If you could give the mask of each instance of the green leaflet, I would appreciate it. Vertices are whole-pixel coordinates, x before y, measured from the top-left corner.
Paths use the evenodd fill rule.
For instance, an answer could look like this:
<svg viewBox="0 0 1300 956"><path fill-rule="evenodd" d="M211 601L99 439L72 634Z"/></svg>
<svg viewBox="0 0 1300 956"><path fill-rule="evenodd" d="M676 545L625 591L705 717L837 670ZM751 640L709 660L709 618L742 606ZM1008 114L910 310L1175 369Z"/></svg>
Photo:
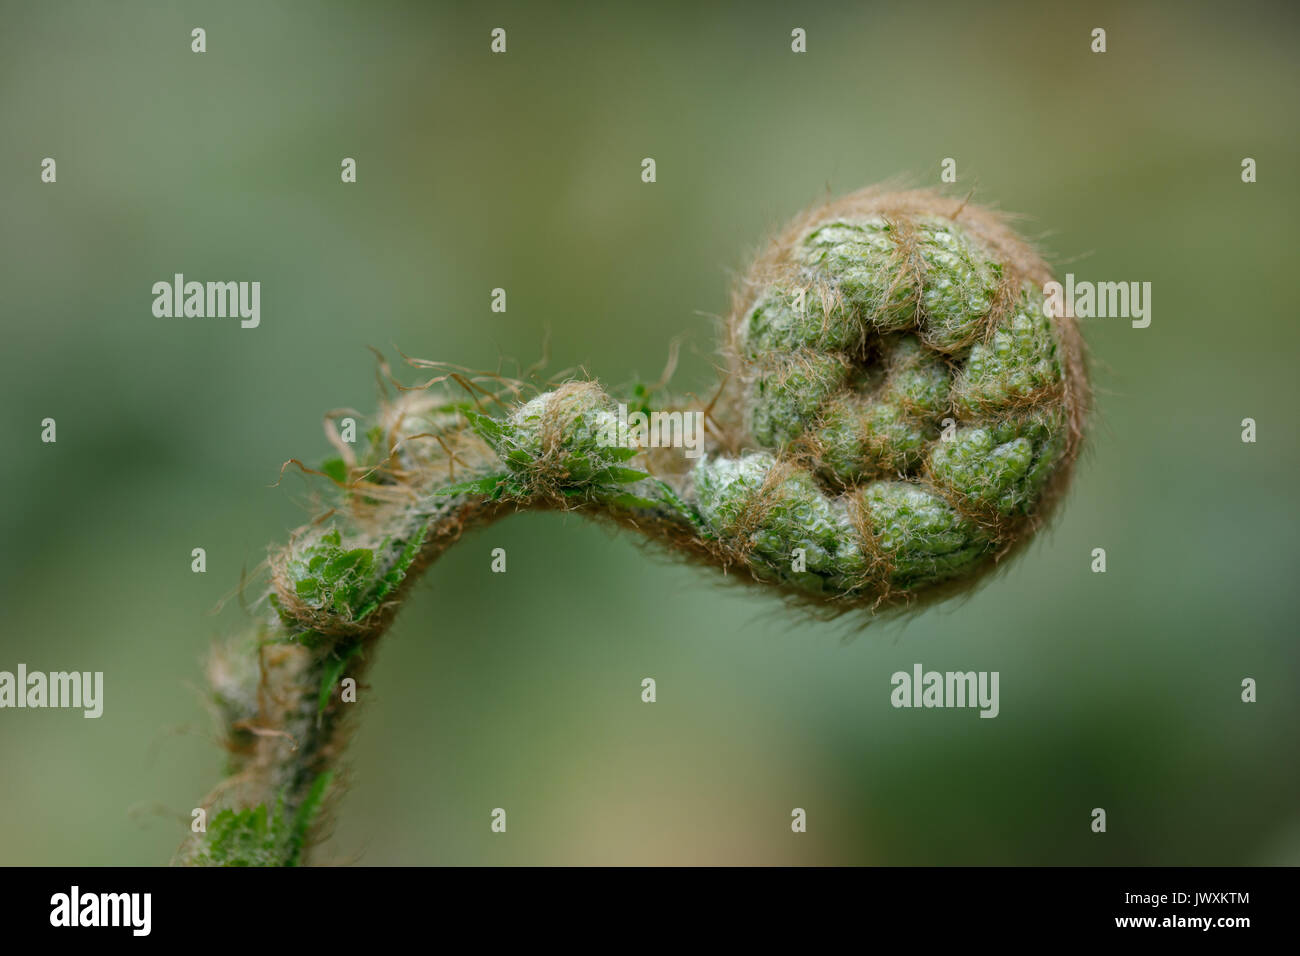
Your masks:
<svg viewBox="0 0 1300 956"><path fill-rule="evenodd" d="M492 474L482 478L461 482L438 489L433 493L439 496L462 495L491 495L503 481L507 480L509 476L505 474Z"/></svg>
<svg viewBox="0 0 1300 956"><path fill-rule="evenodd" d="M634 469L615 466L610 466L593 474L590 479L593 484L625 484L639 481L650 477L650 474Z"/></svg>
<svg viewBox="0 0 1300 956"><path fill-rule="evenodd" d="M319 470L334 481L340 484L346 483L347 479L347 468L345 463L342 458L334 458L328 459L321 464Z"/></svg>
<svg viewBox="0 0 1300 956"><path fill-rule="evenodd" d="M295 815L287 844L286 866L297 866L300 862L306 843L307 835L318 814L334 775L333 771L326 771L316 777L309 792Z"/></svg>
<svg viewBox="0 0 1300 956"><path fill-rule="evenodd" d="M334 688L338 683L341 676L352 658L363 653L363 644L360 640L341 652L337 652L327 660L322 676L318 698L317 715L318 720L327 707Z"/></svg>
<svg viewBox="0 0 1300 956"><path fill-rule="evenodd" d="M291 579L296 597L314 609L327 610L345 622L356 623L373 613L401 582L407 570L418 555L428 529L423 527L394 555L393 550L397 543L387 537L375 548L342 548L342 533L336 528L331 529L285 562L284 571ZM286 625L296 625L297 620L278 598L273 595L272 604Z"/></svg>
<svg viewBox="0 0 1300 956"><path fill-rule="evenodd" d="M201 849L197 851L196 861L208 865L235 867L258 866L298 866L301 860L308 833L318 814L333 777L332 770L317 775L302 803L290 819L286 813L283 793L277 800L272 810L263 804L241 810L225 809L216 814L211 821Z"/></svg>

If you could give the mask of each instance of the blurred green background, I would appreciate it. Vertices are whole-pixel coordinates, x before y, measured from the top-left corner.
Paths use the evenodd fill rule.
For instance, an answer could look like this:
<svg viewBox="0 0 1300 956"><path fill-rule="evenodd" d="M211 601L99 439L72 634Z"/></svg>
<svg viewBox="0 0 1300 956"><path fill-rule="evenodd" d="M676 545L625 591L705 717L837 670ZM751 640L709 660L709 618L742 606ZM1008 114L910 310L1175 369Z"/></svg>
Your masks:
<svg viewBox="0 0 1300 956"><path fill-rule="evenodd" d="M726 311L731 280L770 231L811 201L895 176L936 185L943 157L958 160L957 194L1021 213L1062 274L1153 283L1151 328L1105 319L1086 323L1099 401L1088 454L1056 526L970 599L865 631L793 617L776 599L668 560L629 537L558 515L521 515L465 540L427 574L378 655L351 753L351 786L318 861L379 863L1300 864L1296 624L1296 416L1297 18L1283 5L1118 4L1068 11L1027 4L605 5L504 4L30 3L0 5L0 300L3 304L0 668L104 670L106 713L97 722L68 711L0 711L0 863L158 864L167 860L223 764L198 692L208 642L242 625L237 603L208 612L305 514L310 487L296 476L270 489L285 458L325 458L324 410L375 407L373 347L478 367L539 357L548 328L554 369L579 365L614 389L659 377L672 335L688 336L675 387L703 394L713 385L713 316ZM889 675L913 665L1001 672L1001 716L891 708ZM234 320L154 319L150 286L178 271L198 280L261 280L262 327L246 332ZM508 54L489 54L489 30L507 28ZM508 549L509 573L489 574L491 548ZM489 812L508 809L508 835L489 833ZM1107 548L1109 573L1089 573L1092 548ZM357 184L339 182L342 157L357 158ZM642 677L657 678L658 703L640 703ZM789 832L794 806L808 810L808 834ZM1107 808L1107 834L1089 831L1091 808ZM1095 26L1108 29L1108 53L1088 51ZM1259 703L1239 702L1246 676L1259 680ZM207 548L208 573L192 574L190 550ZM1258 184L1240 182L1244 156L1258 160ZM57 419L58 444L39 442L44 417ZM58 184L38 180L45 156L57 159ZM206 28L208 52L190 53L192 27ZM792 28L807 30L808 53L790 53ZM508 289L508 313L488 310L496 286ZM1258 420L1258 444L1240 442L1245 416ZM640 182L644 156L657 159L658 183Z"/></svg>

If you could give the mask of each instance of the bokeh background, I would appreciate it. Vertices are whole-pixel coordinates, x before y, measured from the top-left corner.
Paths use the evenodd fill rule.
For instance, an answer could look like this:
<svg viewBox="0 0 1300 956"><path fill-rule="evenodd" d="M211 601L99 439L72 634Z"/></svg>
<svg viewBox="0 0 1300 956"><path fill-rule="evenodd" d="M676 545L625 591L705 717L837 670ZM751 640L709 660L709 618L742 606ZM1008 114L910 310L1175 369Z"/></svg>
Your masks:
<svg viewBox="0 0 1300 956"><path fill-rule="evenodd" d="M379 653L350 755L351 786L317 860L379 864L1299 864L1296 413L1297 19L1285 5L816 4L626 4L222 3L0 4L0 541L0 668L104 670L107 709L97 722L68 711L0 711L0 864L165 863L223 764L200 697L202 656L211 639L242 626L238 601L210 613L272 544L305 519L310 486L298 476L272 488L285 458L324 459L323 411L375 407L374 347L481 367L539 358L548 329L553 369L579 365L615 390L659 377L672 335L687 336L674 386L702 394L713 385L713 316L726 311L730 281L769 232L811 201L895 176L936 185L944 156L958 160L957 194L1017 212L1063 273L1153 283L1151 328L1104 319L1086 323L1099 401L1089 451L1057 524L1011 567L968 600L867 630L793 617L776 599L667 560L628 537L560 515L521 515L465 540L429 572ZM891 708L889 674L913 666L1000 671L1001 716ZM154 319L150 286L173 275L262 281L262 327L246 332L234 320ZM508 54L489 54L489 30L507 28ZM507 548L509 573L489 574L491 548ZM489 833L489 812L508 809L508 835ZM1108 549L1108 574L1089 572L1092 548ZM490 289L508 289L508 313L489 311ZM640 703L642 677L658 679L658 703ZM340 183L342 157L357 158L358 183ZM1243 677L1259 681L1258 704L1239 701ZM43 157L57 159L58 184L38 180ZM1108 833L1090 832L1091 808L1108 810ZM808 833L790 833L794 806L809 811ZM192 27L206 28L208 53L190 53ZM791 28L807 30L808 53L790 53ZM207 548L208 573L192 574L190 550ZM57 419L58 444L39 442L44 417ZM1088 50L1095 26L1109 31L1105 55ZM1239 440L1245 416L1258 420L1258 443ZM1240 182L1245 156L1258 160L1258 183ZM640 181L644 156L657 159L658 183Z"/></svg>

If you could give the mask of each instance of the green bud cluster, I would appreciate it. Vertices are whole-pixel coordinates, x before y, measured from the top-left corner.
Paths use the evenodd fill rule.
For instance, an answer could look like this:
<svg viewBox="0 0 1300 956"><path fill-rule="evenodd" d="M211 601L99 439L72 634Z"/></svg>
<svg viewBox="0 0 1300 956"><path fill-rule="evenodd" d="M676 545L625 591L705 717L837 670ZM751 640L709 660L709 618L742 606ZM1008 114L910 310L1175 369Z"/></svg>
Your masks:
<svg viewBox="0 0 1300 956"><path fill-rule="evenodd" d="M706 528L723 540L736 532L756 575L813 595L849 598L898 598L978 572L1039 518L1044 495L1074 460L1083 387L1075 332L1045 315L1041 262L1007 230L980 211L969 230L956 218L939 215L933 198L911 202L843 203L800 225L751 280L748 299L734 315L734 373L741 381L746 437L758 451L737 460L715 456L697 466L693 487Z"/></svg>

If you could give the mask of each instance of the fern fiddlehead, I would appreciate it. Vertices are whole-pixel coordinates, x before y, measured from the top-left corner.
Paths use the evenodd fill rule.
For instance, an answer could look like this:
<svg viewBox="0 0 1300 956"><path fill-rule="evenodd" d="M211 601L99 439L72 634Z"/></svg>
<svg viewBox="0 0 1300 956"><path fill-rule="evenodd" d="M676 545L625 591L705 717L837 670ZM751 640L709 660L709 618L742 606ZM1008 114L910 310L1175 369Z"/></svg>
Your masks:
<svg viewBox="0 0 1300 956"><path fill-rule="evenodd" d="M276 866L303 862L347 735L349 707L337 694L341 680L359 675L413 578L465 532L523 507L573 510L615 521L699 559L756 581L830 613L856 608L873 615L967 590L1029 538L1048 516L1067 483L1080 447L1089 398L1081 341L1071 317L1046 314L1043 287L1052 277L1044 262L994 213L930 194L869 189L808 211L774 240L738 287L722 341L726 378L708 405L663 406L666 413L699 413L707 424L708 454L691 459L679 448L642 448L618 442L619 405L594 382L573 380L525 400L518 385L451 370L383 405L361 455L339 441L340 456L323 469L337 487L337 502L269 558L268 612L254 631L214 648L207 670L231 760L231 776L210 796L211 824L180 847L177 863Z"/></svg>

